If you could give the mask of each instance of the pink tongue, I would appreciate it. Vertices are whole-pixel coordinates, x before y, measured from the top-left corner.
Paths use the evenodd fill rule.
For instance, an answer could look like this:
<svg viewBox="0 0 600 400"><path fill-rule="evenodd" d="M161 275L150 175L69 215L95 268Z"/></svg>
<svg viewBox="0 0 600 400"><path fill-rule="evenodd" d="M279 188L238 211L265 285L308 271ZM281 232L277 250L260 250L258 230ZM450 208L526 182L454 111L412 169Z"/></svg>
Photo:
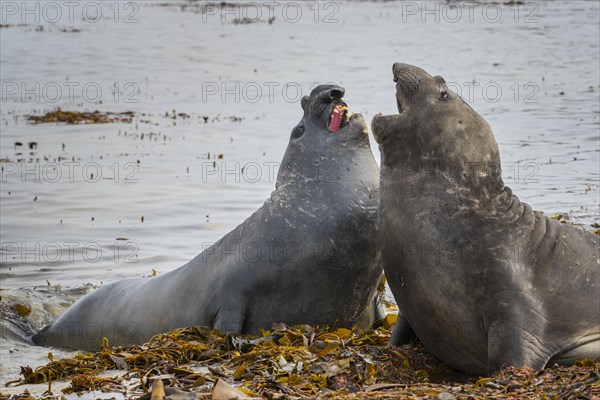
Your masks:
<svg viewBox="0 0 600 400"><path fill-rule="evenodd" d="M334 110L333 114L332 114L328 128L330 132L335 132L340 129L341 121L343 112L336 110Z"/></svg>

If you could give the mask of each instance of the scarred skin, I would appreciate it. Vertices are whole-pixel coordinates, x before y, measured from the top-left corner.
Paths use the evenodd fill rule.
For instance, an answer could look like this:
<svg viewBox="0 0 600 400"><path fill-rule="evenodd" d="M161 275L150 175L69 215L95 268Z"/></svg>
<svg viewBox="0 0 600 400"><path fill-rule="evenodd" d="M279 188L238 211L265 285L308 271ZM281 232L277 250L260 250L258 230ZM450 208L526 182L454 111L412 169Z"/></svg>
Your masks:
<svg viewBox="0 0 600 400"><path fill-rule="evenodd" d="M235 229L184 266L153 278L128 279L101 287L78 301L53 324L34 336L33 342L42 345L94 350L99 348L103 337L107 337L110 345L140 344L158 333L185 326L207 326L230 332L257 333L260 328L270 329L273 323L350 326L357 324L367 328L378 316L376 287L382 271L376 228L376 208L378 199L379 171L369 145L367 128L362 115L356 114L335 133L327 129L329 117L335 105L340 103L344 88L329 85L318 87L302 100L303 118L293 130L277 179L276 188L261 208Z"/></svg>
<svg viewBox="0 0 600 400"><path fill-rule="evenodd" d="M570 364L581 358L600 358L600 261L598 237L577 227L555 221L520 201L502 181L498 147L488 123L456 94L449 90L441 77L433 77L418 67L397 63L393 68L399 114L374 117L372 129L381 151L380 205L378 213L384 270L400 309L417 335L435 356L455 368L470 373L494 373L507 366L530 366L539 370L554 363ZM396 344L406 341L406 335L396 335ZM399 328L406 333L411 329L402 324Z"/></svg>

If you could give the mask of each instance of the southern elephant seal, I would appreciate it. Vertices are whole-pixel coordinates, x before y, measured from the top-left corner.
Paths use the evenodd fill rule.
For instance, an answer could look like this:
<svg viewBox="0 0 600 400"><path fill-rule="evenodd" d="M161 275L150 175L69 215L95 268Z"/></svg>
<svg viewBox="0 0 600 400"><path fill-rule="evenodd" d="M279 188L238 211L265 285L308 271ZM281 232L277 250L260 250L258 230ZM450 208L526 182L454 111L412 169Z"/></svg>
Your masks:
<svg viewBox="0 0 600 400"><path fill-rule="evenodd" d="M369 144L367 127L362 116L357 113L348 118L347 106L342 100L344 88L332 85L320 85L301 100L304 116L292 130L290 140L279 170L275 189L262 207L236 228L184 266L157 277L127 279L101 287L78 301L52 324L33 336L36 344L83 349L98 349L105 336L111 345L140 344L156 334L180 327L204 325L230 332L255 333L261 328L270 329L273 323L324 325L350 327L358 323L368 326L375 318L378 280L382 273L380 249L376 231L376 212L378 197L379 171Z"/></svg>
<svg viewBox="0 0 600 400"><path fill-rule="evenodd" d="M379 220L383 265L389 284L402 312L417 335L434 355L451 366L469 373L493 373L507 366L530 366L539 370L554 362L568 364L583 358L600 358L600 274L599 237L568 224L561 224L519 200L503 182L498 147L488 123L464 101L449 89L441 76L433 77L420 68L398 63L393 68L398 114L373 117L372 129L381 151L381 170Z"/></svg>

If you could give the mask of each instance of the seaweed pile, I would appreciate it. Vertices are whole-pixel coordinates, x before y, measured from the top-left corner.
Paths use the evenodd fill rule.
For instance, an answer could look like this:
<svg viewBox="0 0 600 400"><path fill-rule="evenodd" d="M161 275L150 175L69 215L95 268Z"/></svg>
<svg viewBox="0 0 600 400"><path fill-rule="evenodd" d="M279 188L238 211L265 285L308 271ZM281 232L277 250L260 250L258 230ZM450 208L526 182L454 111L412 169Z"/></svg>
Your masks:
<svg viewBox="0 0 600 400"><path fill-rule="evenodd" d="M542 371L535 371L529 368L508 368L493 377L481 378L459 374L437 360L418 343L396 347L387 347L390 336L389 324L385 321L383 327L359 333L348 329L319 329L304 325L292 327L279 324L257 336L227 334L201 327L179 329L156 336L143 346L111 348L106 339L100 352L78 354L71 358L56 360L49 353L50 363L36 368L21 367L22 378L7 385L48 382L50 396L52 380L71 379L70 385L62 392L82 395L91 390L123 394L135 399L148 392L152 379L162 379L166 390L175 390L200 399L213 399L212 389L219 380L229 383L245 396L272 399L299 399L306 398L349 399L370 398L375 399L410 398L447 400L456 399L590 399L600 397L600 361L583 360L570 367L553 366ZM13 400L35 397L11 396ZM115 377L105 377L106 373L115 373Z"/></svg>

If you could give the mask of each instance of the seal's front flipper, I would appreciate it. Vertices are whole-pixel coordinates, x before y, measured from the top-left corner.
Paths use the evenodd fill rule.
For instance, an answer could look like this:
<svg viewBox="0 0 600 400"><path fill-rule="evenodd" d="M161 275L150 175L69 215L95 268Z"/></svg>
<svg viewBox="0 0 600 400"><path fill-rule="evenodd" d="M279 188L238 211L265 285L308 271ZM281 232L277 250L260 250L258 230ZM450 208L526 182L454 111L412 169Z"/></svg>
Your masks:
<svg viewBox="0 0 600 400"><path fill-rule="evenodd" d="M567 350L552 357L548 364L552 365L555 363L568 366L574 364L578 361L583 359L600 360L600 338L580 345L575 346Z"/></svg>
<svg viewBox="0 0 600 400"><path fill-rule="evenodd" d="M537 370L542 370L550 359L550 354L542 348L540 338L540 330L539 325L532 322L528 324L522 324L505 318L494 322L488 328L488 347L487 370L488 375L490 376L498 372L504 368L512 366L517 367L529 366Z"/></svg>
<svg viewBox="0 0 600 400"><path fill-rule="evenodd" d="M236 307L222 306L218 311L215 319L213 325L213 329L217 329L223 332L230 333L244 333L244 323L246 319L246 310L242 307Z"/></svg>
<svg viewBox="0 0 600 400"><path fill-rule="evenodd" d="M28 339L34 344L40 346L49 346L50 340L49 341L50 331L52 325L48 325L44 327Z"/></svg>
<svg viewBox="0 0 600 400"><path fill-rule="evenodd" d="M390 345L397 346L409 343L416 339L417 337L415 333L406 318L402 314L398 314L398 317L393 329L392 334L390 341Z"/></svg>

